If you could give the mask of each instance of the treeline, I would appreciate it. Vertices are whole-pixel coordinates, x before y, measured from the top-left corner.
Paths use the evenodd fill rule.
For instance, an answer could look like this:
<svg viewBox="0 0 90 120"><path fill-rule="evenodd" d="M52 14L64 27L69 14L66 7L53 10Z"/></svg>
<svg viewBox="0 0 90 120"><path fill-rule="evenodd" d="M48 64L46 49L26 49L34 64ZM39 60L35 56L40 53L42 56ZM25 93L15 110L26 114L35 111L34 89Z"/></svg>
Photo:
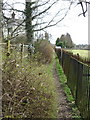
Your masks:
<svg viewBox="0 0 90 120"><path fill-rule="evenodd" d="M73 48L75 45L73 42L71 37L69 33L65 34L67 35L63 34L62 34L60 38L57 38L56 42L56 46L61 46L61 48Z"/></svg>

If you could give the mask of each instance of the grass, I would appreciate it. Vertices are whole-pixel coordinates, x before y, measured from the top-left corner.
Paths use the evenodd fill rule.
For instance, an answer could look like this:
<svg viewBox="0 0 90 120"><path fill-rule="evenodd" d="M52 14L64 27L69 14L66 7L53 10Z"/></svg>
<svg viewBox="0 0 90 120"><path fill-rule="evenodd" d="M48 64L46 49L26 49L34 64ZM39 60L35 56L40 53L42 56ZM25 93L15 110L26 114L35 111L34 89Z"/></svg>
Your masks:
<svg viewBox="0 0 90 120"><path fill-rule="evenodd" d="M56 100L57 100L56 94L56 90L54 82L52 73L53 61L47 64L38 63L40 62L37 59L38 56L36 55L31 58L24 58L21 62L21 57L19 51L18 54L15 50L9 55L11 56L6 56L6 54L4 51L3 56L3 72L2 78L3 76L3 83L2 81L3 87L3 96L2 100L3 106L3 117L6 118L56 118L57 116L57 104Z"/></svg>
<svg viewBox="0 0 90 120"><path fill-rule="evenodd" d="M69 49L71 50L67 50L74 53L72 54L77 54L78 53L81 57L85 58L90 59L90 50L77 50Z"/></svg>
<svg viewBox="0 0 90 120"><path fill-rule="evenodd" d="M10 55L11 56L8 56L6 55L6 51L3 52L3 69L2 73L3 80L2 85L3 83L3 97L2 101L3 105L3 117L6 118L50 118L57 118L57 94L52 71L53 66L54 62L54 57L52 61L50 62L46 62L45 60L44 64L38 60L40 60L40 55L36 53L36 54L32 56L26 57L24 57L24 55L22 60L21 53L14 49ZM70 103L74 112L73 113L73 117L79 116L76 113L77 110L74 104L74 100L66 83L67 83L67 80L59 63L57 58L56 60L58 71L59 76L64 89L67 96L67 99ZM23 54L26 56L27 53Z"/></svg>
<svg viewBox="0 0 90 120"><path fill-rule="evenodd" d="M60 77L60 82L63 87L65 93L67 97L67 100L71 106L72 110L72 118L81 118L80 114L77 107L76 107L74 99L69 88L67 84L67 79L60 64L57 56L56 58L56 66L58 71L59 79Z"/></svg>

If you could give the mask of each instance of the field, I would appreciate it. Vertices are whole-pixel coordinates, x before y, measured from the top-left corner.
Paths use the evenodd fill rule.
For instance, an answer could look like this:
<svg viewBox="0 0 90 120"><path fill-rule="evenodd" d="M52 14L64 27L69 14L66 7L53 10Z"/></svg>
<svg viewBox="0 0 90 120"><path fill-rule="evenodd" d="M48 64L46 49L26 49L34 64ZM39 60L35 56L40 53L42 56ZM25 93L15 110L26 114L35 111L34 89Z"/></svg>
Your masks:
<svg viewBox="0 0 90 120"><path fill-rule="evenodd" d="M78 53L81 57L89 59L90 57L90 50L81 50L69 49L71 50L67 50L67 51L73 52L73 54L77 54Z"/></svg>

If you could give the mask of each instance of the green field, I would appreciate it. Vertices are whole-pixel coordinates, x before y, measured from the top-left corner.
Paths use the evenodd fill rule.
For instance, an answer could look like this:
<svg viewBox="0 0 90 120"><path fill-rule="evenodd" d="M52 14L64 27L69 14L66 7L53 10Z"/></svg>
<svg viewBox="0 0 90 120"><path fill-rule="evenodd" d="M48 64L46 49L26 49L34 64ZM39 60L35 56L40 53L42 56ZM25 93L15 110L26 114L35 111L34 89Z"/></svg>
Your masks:
<svg viewBox="0 0 90 120"><path fill-rule="evenodd" d="M80 50L70 49L66 51L68 51L73 52L73 54L77 54L78 53L81 57L86 58L90 58L90 50Z"/></svg>

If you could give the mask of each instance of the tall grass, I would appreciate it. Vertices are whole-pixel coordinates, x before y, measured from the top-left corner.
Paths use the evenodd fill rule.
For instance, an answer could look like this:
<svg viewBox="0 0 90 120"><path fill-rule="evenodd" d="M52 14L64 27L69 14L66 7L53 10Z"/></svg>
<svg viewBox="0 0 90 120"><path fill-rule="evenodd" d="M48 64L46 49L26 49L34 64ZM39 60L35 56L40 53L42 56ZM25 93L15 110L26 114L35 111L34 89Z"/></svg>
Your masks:
<svg viewBox="0 0 90 120"><path fill-rule="evenodd" d="M3 57L3 72L2 70L3 76L3 90L2 92L3 96L2 100L3 106L3 117L6 118L56 118L57 116L57 109L56 94L56 90L53 78L52 71L53 63L52 59L48 64L43 63L39 61L38 60L38 53L37 53L31 57L24 57L22 61L21 58L21 53L14 49L10 55L11 56L7 56L6 52L4 50ZM39 58L40 60L40 55Z"/></svg>

